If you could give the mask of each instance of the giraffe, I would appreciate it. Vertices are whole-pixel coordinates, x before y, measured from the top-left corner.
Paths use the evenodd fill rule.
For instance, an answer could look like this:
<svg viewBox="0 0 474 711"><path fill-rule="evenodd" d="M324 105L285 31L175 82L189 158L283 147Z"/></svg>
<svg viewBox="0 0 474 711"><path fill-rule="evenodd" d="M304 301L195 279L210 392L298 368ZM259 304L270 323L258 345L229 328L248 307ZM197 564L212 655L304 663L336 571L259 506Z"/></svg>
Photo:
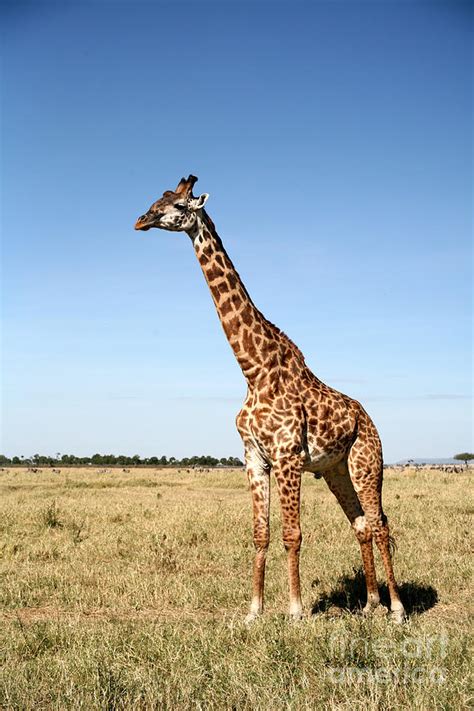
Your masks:
<svg viewBox="0 0 474 711"><path fill-rule="evenodd" d="M287 554L290 618L297 619L303 617L299 573L299 559L302 537L300 523L300 495L302 472L307 471L323 477L348 518L360 546L367 588L367 601L363 611L368 615L380 602L374 562L373 539L378 547L385 570L390 597L391 616L396 623L404 622L405 614L392 568L389 530L381 499L383 471L382 448L376 427L359 402L331 388L316 377L308 367L300 350L281 330L267 320L254 304L226 251L211 219L204 208L208 193L195 197L192 190L197 178L191 175L186 179L182 178L174 191L166 191L135 224L135 229L144 231L154 228L187 233L191 240L225 333L248 385L246 400L235 421L244 446L247 477L252 497L254 556L252 597L247 622L251 622L263 612L265 566L269 541L270 471L274 474L280 500L284 544Z"/></svg>

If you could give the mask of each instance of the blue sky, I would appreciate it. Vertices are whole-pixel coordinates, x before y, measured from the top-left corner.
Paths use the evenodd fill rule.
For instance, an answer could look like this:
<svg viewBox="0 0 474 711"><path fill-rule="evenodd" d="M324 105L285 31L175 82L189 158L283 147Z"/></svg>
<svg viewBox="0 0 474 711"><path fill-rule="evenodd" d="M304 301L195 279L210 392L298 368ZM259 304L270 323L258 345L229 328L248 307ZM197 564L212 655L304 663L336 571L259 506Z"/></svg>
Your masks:
<svg viewBox="0 0 474 711"><path fill-rule="evenodd" d="M108 452L145 455L243 455L233 420L245 395L245 382L222 331L190 243L185 235L155 231L134 233L133 222L165 189L173 189L183 174L199 175L198 189L211 193L207 208L256 305L300 346L314 372L329 384L362 401L380 429L387 462L404 457L444 457L472 447L471 330L471 79L472 14L468 3L440 2L129 2L3 2L2 159L3 395L2 451L7 454Z"/></svg>

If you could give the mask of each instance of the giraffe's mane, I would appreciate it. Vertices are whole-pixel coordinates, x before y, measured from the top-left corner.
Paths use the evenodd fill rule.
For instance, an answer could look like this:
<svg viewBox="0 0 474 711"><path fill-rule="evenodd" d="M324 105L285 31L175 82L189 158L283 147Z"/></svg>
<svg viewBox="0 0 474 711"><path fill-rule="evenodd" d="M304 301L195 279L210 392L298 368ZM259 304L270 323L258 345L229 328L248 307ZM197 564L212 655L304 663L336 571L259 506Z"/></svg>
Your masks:
<svg viewBox="0 0 474 711"><path fill-rule="evenodd" d="M304 363L305 363L304 355L294 342L289 338L287 334L270 321L261 313L262 317L273 331L275 332L277 336L285 340L295 356ZM215 227L214 223L204 208L202 212L206 225L213 235L220 246L225 250L223 243ZM242 285L250 301L252 300L244 285ZM227 258L230 260L227 254Z"/></svg>
<svg viewBox="0 0 474 711"><path fill-rule="evenodd" d="M220 245L223 246L222 240L217 232L215 225L213 221L205 209L202 209L202 214L204 218L204 221L209 230L211 231Z"/></svg>
<svg viewBox="0 0 474 711"><path fill-rule="evenodd" d="M284 339L290 347L296 357L298 357L305 364L305 359L303 353L287 334L274 324L266 319L267 322L280 338Z"/></svg>

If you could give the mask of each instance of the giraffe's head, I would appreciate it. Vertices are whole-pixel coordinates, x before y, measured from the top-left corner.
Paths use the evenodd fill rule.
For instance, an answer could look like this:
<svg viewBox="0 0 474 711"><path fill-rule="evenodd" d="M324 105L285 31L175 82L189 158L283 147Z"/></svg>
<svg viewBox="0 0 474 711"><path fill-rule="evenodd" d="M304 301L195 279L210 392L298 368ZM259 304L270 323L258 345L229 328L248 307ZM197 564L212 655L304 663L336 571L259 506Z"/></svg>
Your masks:
<svg viewBox="0 0 474 711"><path fill-rule="evenodd" d="M197 180L196 176L190 175L187 179L183 177L174 191L166 191L161 198L154 203L145 214L139 217L135 225L135 229L145 231L153 227L173 231L187 231L192 228L197 218L197 214L203 207L209 196L205 193L198 197L193 196L192 189Z"/></svg>

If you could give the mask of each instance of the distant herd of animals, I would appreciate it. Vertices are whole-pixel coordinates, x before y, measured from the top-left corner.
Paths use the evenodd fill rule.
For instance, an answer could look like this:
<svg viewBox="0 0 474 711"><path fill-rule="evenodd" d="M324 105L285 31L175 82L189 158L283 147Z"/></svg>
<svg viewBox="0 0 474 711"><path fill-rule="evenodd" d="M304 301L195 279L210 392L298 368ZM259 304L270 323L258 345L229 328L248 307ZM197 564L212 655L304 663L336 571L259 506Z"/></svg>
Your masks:
<svg viewBox="0 0 474 711"><path fill-rule="evenodd" d="M466 471L466 467L459 465L428 465L418 464L414 465L408 464L402 465L384 465L384 469L405 469L409 468L418 470L429 471L440 471L446 473L461 473ZM211 468L206 468L195 466L189 468L179 467L172 467L172 469L176 469L178 473L183 472L188 473L208 473L212 471L226 469L235 469L238 467L231 467L219 465ZM27 472L36 473L42 473L44 469L35 467L23 467ZM115 467L108 469L97 469L96 473L102 474L114 472L120 467ZM51 466L46 470L56 474L61 474L63 470ZM121 473L130 473L133 469L125 468L121 468ZM80 468L84 465L75 465L71 467L65 467L65 471L71 468ZM164 467L155 467L151 467L159 473ZM8 472L9 468L0 467L0 472ZM316 473L315 477L320 479L320 475ZM15 468L14 464L11 468Z"/></svg>

